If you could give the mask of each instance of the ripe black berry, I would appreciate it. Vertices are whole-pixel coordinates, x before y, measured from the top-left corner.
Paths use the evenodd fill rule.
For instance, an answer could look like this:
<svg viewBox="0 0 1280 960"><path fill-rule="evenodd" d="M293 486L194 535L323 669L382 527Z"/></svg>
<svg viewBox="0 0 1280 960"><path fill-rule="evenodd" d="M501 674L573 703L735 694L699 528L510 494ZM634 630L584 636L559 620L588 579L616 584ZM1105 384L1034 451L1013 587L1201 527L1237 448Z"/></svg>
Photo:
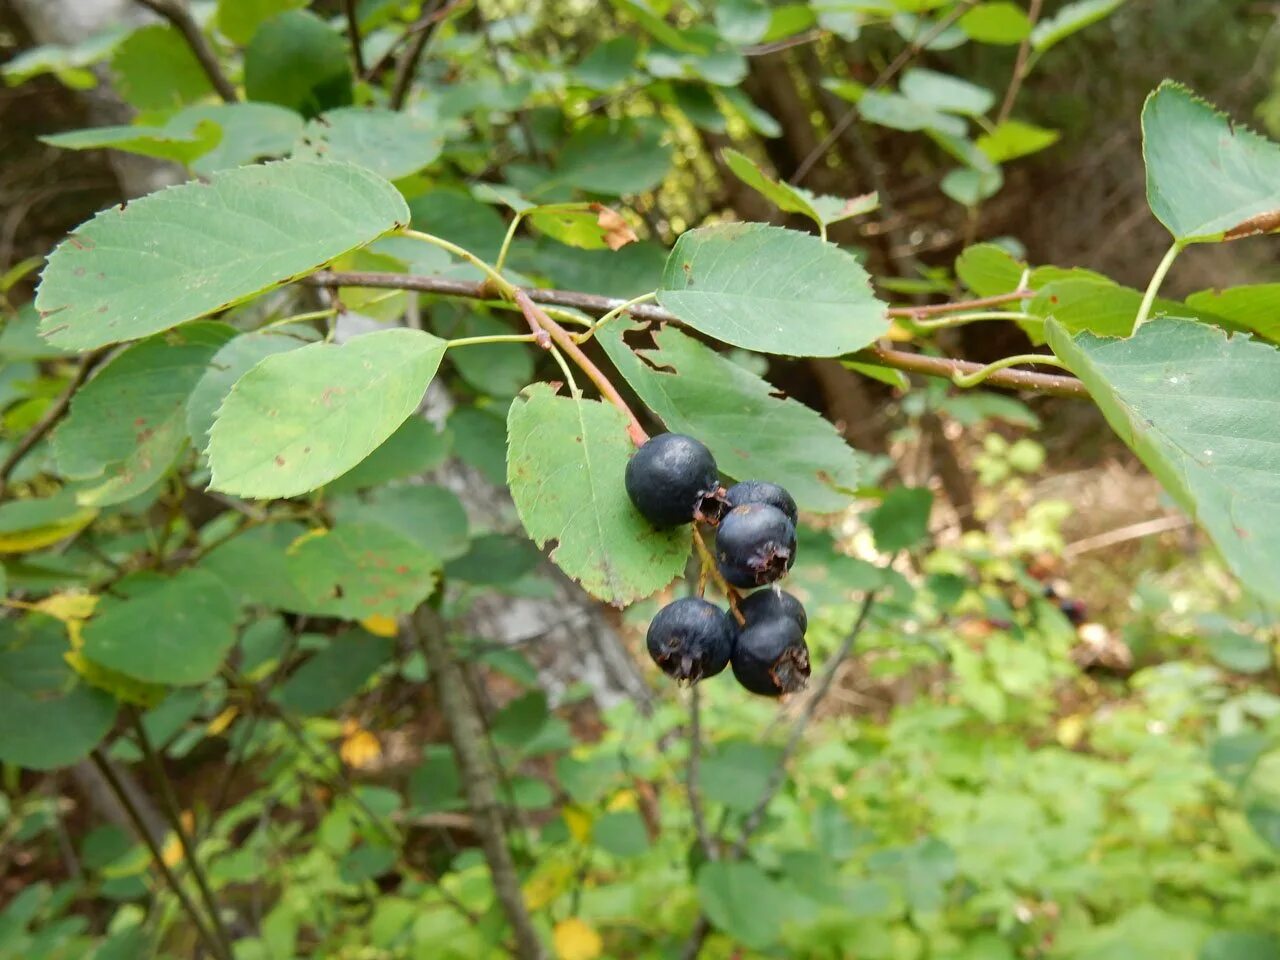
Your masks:
<svg viewBox="0 0 1280 960"><path fill-rule="evenodd" d="M690 522L707 508L715 510L722 496L715 459L705 445L693 438L679 434L666 433L655 436L642 445L628 462L625 473L625 486L630 499L642 515L657 527L671 527Z"/></svg>
<svg viewBox="0 0 1280 960"><path fill-rule="evenodd" d="M728 663L733 645L732 633L722 610L714 604L697 597L684 597L673 602L661 609L651 622L647 634L647 648L652 659L664 672L678 681L694 683L722 672Z"/></svg>
<svg viewBox="0 0 1280 960"><path fill-rule="evenodd" d="M734 676L743 687L752 693L773 697L803 689L810 674L809 652L799 623L787 615L750 624L739 633L731 659Z"/></svg>
<svg viewBox="0 0 1280 960"><path fill-rule="evenodd" d="M762 503L777 507L795 526L798 518L797 504L787 490L779 485L759 480L746 480L733 485L726 490L725 501L730 509L749 503Z"/></svg>
<svg viewBox="0 0 1280 960"><path fill-rule="evenodd" d="M752 588L774 582L784 576L794 562L796 547L796 528L778 508L765 504L748 504L731 509L721 520L716 539L716 560L721 574L729 584L741 588Z"/></svg>
<svg viewBox="0 0 1280 960"><path fill-rule="evenodd" d="M807 614L801 602L793 595L774 586L757 591L739 601L738 608L745 619L745 628L767 620L783 617L792 619L799 625L802 635L807 631ZM737 621L731 613L727 615L734 633L737 634Z"/></svg>

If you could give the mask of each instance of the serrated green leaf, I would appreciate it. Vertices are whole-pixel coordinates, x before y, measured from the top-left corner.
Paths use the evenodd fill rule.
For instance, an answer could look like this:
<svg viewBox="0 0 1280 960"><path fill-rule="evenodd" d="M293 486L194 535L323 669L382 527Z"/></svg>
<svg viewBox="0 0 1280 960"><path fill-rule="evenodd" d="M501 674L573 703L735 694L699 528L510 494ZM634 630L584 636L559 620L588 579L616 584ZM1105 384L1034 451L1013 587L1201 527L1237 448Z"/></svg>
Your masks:
<svg viewBox="0 0 1280 960"><path fill-rule="evenodd" d="M235 383L219 411L210 435L208 454L212 471L211 487L228 493L265 499L303 494L346 473L383 443L417 407L445 352L445 342L425 332L401 328L379 331L358 337L340 346L318 343L266 358Z"/></svg>
<svg viewBox="0 0 1280 960"><path fill-rule="evenodd" d="M984 43L1009 45L1019 43L1030 34L1031 25L1026 13L1016 4L1007 0L998 0L976 5L959 18L958 26L970 38Z"/></svg>
<svg viewBox="0 0 1280 960"><path fill-rule="evenodd" d="M313 531L290 546L288 572L300 591L308 599L311 610L320 615L360 620L372 615L395 616L411 612L432 593L441 564L440 560L386 523L359 522L339 523L329 531Z"/></svg>
<svg viewBox="0 0 1280 960"><path fill-rule="evenodd" d="M744 182L783 210L803 214L823 226L874 211L879 206L878 193L871 193L852 198L817 195L809 191L769 177L754 161L734 149L727 148L722 152L729 169Z"/></svg>
<svg viewBox="0 0 1280 960"><path fill-rule="evenodd" d="M763 224L737 223L700 228L682 234L668 257L657 301L688 325L719 340L752 350L794 356L837 356L866 347L889 330L886 307L873 296L865 270L850 254L811 235Z"/></svg>
<svg viewBox="0 0 1280 960"><path fill-rule="evenodd" d="M1147 99L1142 113L1143 151L1147 174L1147 195L1152 211L1180 244L1231 239L1280 229L1280 146L1227 118L1182 85L1165 80Z"/></svg>
<svg viewBox="0 0 1280 960"><path fill-rule="evenodd" d="M0 628L0 760L38 771L67 766L85 757L111 729L117 712L116 702L106 693L84 686L63 658L70 648L64 630L54 619L35 616L16 628L9 621Z"/></svg>
<svg viewBox="0 0 1280 960"><path fill-rule="evenodd" d="M1065 5L1053 15L1040 21L1031 32L1031 46L1040 55L1067 37L1108 16L1126 2L1126 0L1077 0Z"/></svg>
<svg viewBox="0 0 1280 960"><path fill-rule="evenodd" d="M295 10L280 14L266 21L256 30L244 53L244 80L247 99L276 104L295 110L309 119L328 110L349 105L353 102L352 77L346 41L321 18L307 10Z"/></svg>
<svg viewBox="0 0 1280 960"><path fill-rule="evenodd" d="M539 547L556 540L550 559L596 598L621 606L656 592L681 574L689 552L688 530L656 531L635 510L625 492L624 473L632 448L624 415L614 407L601 402L556 396L547 384L531 385L511 405L508 417L508 481L516 509L527 532Z"/></svg>
<svg viewBox="0 0 1280 960"><path fill-rule="evenodd" d="M317 334L307 326L287 325L236 336L220 347L212 357L186 400L186 417L187 431L197 449L204 452L218 410L235 383L247 372L268 356L297 349L317 339Z"/></svg>
<svg viewBox="0 0 1280 960"><path fill-rule="evenodd" d="M234 334L233 328L221 323L203 322L134 344L122 352L74 395L68 415L51 436L60 474L68 478L93 482L78 492L79 503L98 506L122 502L146 490L168 470L185 445L187 436L185 410L188 400L217 352Z"/></svg>
<svg viewBox="0 0 1280 960"><path fill-rule="evenodd" d="M215 675L226 654L235 643L236 606L218 579L204 569L190 568L169 579L136 574L117 583L112 594L104 597L84 629L83 655L95 663L144 682L183 685L199 684Z"/></svg>
<svg viewBox="0 0 1280 960"><path fill-rule="evenodd" d="M0 330L0 358L7 364L36 360L60 358L72 355L76 352L52 345L38 334L39 316L33 304L28 302L21 307L15 315L3 317L3 326Z"/></svg>
<svg viewBox="0 0 1280 960"><path fill-rule="evenodd" d="M768 4L763 0L720 0L715 6L713 13L715 26L722 37L731 43L738 44L752 44L761 40L770 28L771 14Z"/></svg>
<svg viewBox="0 0 1280 960"><path fill-rule="evenodd" d="M172 26L156 24L136 29L114 50L111 63L119 94L130 104L140 110L160 110L173 109L198 100L214 92L209 79L180 32Z"/></svg>
<svg viewBox="0 0 1280 960"><path fill-rule="evenodd" d="M1223 318L1274 342L1280 341L1280 283L1239 286L1222 290L1212 289L1195 292L1186 298L1186 305L1198 312L1203 311Z"/></svg>
<svg viewBox="0 0 1280 960"><path fill-rule="evenodd" d="M711 449L721 470L734 479L767 479L785 486L803 509L828 513L848 507L852 490L865 480L866 459L848 445L834 426L815 411L797 401L779 396L772 385L672 327L661 328L652 335L657 348L633 352L622 339L628 328L620 322L605 327L596 337L607 354L641 399L673 431L698 437Z"/></svg>
<svg viewBox="0 0 1280 960"><path fill-rule="evenodd" d="M187 183L99 213L58 246L49 259L34 303L42 315L41 333L55 345L84 350L152 334L227 307L307 273L343 252L363 245L408 220L408 211L399 193L385 181L352 165L291 160L224 171L207 183Z"/></svg>
<svg viewBox="0 0 1280 960"><path fill-rule="evenodd" d="M1128 337L1132 331L1143 296L1141 292L1109 282L1101 282L1088 279L1064 279L1044 285L1028 305L1027 312L1037 316L1054 319L1066 329L1073 333L1086 330L1096 335L1106 337Z"/></svg>
<svg viewBox="0 0 1280 960"><path fill-rule="evenodd" d="M403 112L377 108L347 107L328 111L310 122L304 133L304 142L294 154L302 158L340 161L360 165L389 180L405 177L427 166L439 157L444 143L444 134L438 123L430 119Z"/></svg>
<svg viewBox="0 0 1280 960"><path fill-rule="evenodd" d="M904 73L899 85L901 93L910 100L934 110L971 116L984 115L995 103L995 96L990 90L957 77L922 68L913 68Z"/></svg>
<svg viewBox="0 0 1280 960"><path fill-rule="evenodd" d="M1166 318L1150 321L1128 340L1102 340L1084 332L1073 336L1051 320L1045 325L1049 345L1084 382L1118 436L1138 455L1180 505L1209 533L1229 566L1250 589L1273 602L1280 602L1280 582L1274 574L1280 563L1280 419L1273 387L1280 379L1280 351L1243 334L1230 337L1212 326L1185 319Z"/></svg>
<svg viewBox="0 0 1280 960"><path fill-rule="evenodd" d="M966 207L974 207L998 193L1004 182L1003 174L999 166L988 169L965 168L949 171L943 179L939 187L947 197Z"/></svg>

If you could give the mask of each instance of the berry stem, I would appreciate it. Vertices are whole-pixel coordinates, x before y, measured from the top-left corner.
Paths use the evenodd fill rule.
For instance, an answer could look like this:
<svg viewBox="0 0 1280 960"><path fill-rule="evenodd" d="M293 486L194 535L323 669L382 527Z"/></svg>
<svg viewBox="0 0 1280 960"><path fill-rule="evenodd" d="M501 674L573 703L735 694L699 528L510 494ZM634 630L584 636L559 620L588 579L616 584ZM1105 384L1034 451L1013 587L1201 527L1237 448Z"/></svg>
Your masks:
<svg viewBox="0 0 1280 960"><path fill-rule="evenodd" d="M696 524L692 528L692 539L702 565L702 577L709 575L727 597L732 614L740 626L745 626L745 618L738 607L739 593L727 583L720 573L713 556Z"/></svg>
<svg viewBox="0 0 1280 960"><path fill-rule="evenodd" d="M536 332L542 330L586 374L603 396L624 414L628 422L628 432L636 447L643 445L649 438L636 416L607 377L581 349L575 340L566 330L553 320L519 288L514 288L514 298L532 329Z"/></svg>

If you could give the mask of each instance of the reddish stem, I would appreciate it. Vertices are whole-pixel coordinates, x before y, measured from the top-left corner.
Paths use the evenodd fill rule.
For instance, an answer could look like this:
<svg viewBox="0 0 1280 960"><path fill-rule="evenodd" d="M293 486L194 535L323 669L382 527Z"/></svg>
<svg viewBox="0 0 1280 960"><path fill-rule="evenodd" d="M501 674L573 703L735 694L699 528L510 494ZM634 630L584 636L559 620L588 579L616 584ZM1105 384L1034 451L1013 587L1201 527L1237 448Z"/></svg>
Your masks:
<svg viewBox="0 0 1280 960"><path fill-rule="evenodd" d="M524 291L517 288L514 294L515 301L535 334L540 330L546 333L555 344L560 347L589 378L604 397L623 413L628 421L628 432L633 443L638 448L650 439L633 412L607 377L581 349L573 337L532 301Z"/></svg>

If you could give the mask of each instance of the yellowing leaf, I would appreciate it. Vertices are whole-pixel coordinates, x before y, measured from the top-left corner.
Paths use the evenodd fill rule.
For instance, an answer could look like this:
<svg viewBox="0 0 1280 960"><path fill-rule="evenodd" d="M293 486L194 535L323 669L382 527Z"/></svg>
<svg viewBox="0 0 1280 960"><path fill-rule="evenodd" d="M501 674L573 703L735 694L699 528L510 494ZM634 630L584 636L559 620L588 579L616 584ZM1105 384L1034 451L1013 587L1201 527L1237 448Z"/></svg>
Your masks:
<svg viewBox="0 0 1280 960"><path fill-rule="evenodd" d="M398 624L396 618L382 614L375 614L360 620L360 625L372 635L387 638L396 637L398 633Z"/></svg>
<svg viewBox="0 0 1280 960"><path fill-rule="evenodd" d="M543 909L568 889L574 878L574 867L566 862L554 862L539 868L521 887L527 909L534 911Z"/></svg>
<svg viewBox="0 0 1280 960"><path fill-rule="evenodd" d="M624 810L633 810L637 808L637 799L634 791L625 789L617 792L611 799L607 805L607 811L614 812Z"/></svg>
<svg viewBox="0 0 1280 960"><path fill-rule="evenodd" d="M357 721L349 719L344 722L343 728L344 738L339 750L340 756L344 763L355 769L363 769L372 765L382 756L382 750L376 735L362 728Z"/></svg>
<svg viewBox="0 0 1280 960"><path fill-rule="evenodd" d="M231 725L238 713L237 707L229 707L221 712L209 722L206 728L207 735L216 736L222 733Z"/></svg>
<svg viewBox="0 0 1280 960"><path fill-rule="evenodd" d="M183 861L183 851L181 843L176 835L171 834L168 838L162 850L162 859L165 864L171 868L176 866Z"/></svg>
<svg viewBox="0 0 1280 960"><path fill-rule="evenodd" d="M571 835L577 842L585 842L590 838L593 818L590 812L575 805L566 805L562 811L562 816Z"/></svg>
<svg viewBox="0 0 1280 960"><path fill-rule="evenodd" d="M1084 736L1086 723L1086 717L1082 714L1074 714L1062 718L1057 724L1056 735L1060 744L1066 748L1071 749L1078 745Z"/></svg>
<svg viewBox="0 0 1280 960"><path fill-rule="evenodd" d="M83 509L57 522L19 531L0 533L0 554L19 553L33 551L49 546L82 529L90 523L97 515L97 509Z"/></svg>
<svg viewBox="0 0 1280 960"><path fill-rule="evenodd" d="M560 960L594 960L601 955L603 947L602 939L596 931L582 920L575 918L570 918L555 925L553 932L553 944L556 955Z"/></svg>
<svg viewBox="0 0 1280 960"><path fill-rule="evenodd" d="M31 609L39 611L66 623L73 621L82 621L92 615L99 599L97 595L78 593L63 593L50 596L32 605Z"/></svg>

